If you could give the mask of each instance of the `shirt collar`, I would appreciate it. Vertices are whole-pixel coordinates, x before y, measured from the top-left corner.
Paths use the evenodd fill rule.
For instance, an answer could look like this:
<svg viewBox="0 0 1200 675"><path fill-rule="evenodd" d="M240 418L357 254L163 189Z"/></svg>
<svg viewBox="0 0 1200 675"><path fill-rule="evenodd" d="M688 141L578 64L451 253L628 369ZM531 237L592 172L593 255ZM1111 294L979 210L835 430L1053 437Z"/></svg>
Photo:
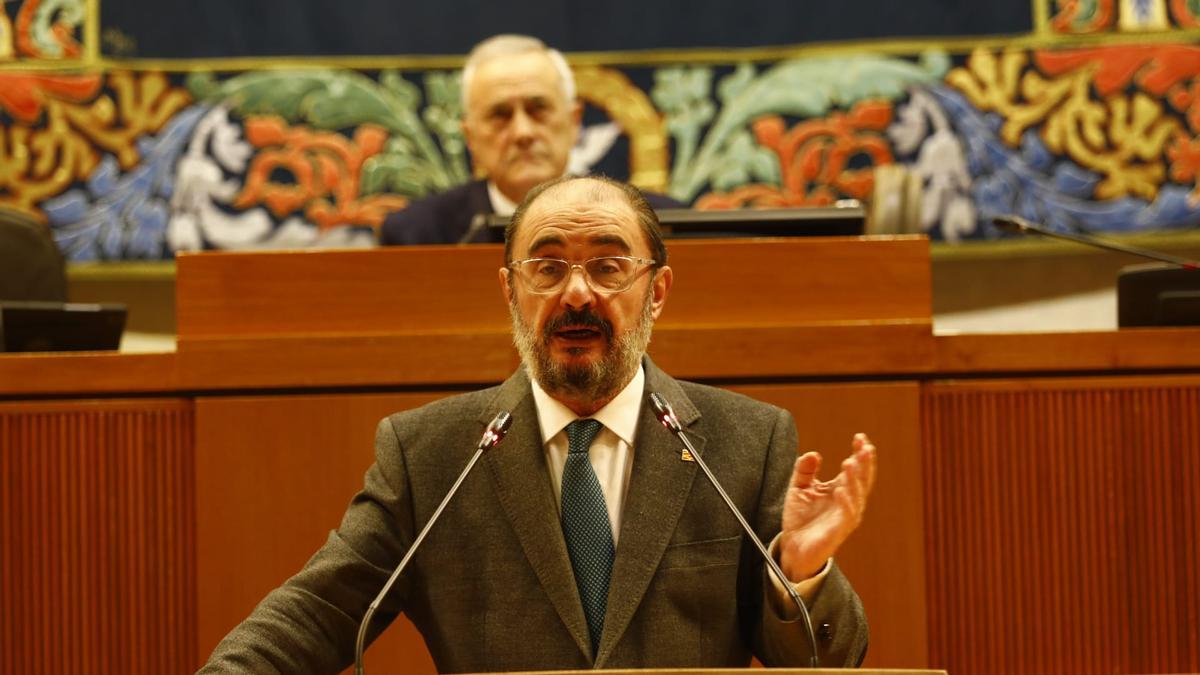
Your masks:
<svg viewBox="0 0 1200 675"><path fill-rule="evenodd" d="M492 181L488 180L486 184L489 200L495 214L501 216L511 216L515 212L517 204L505 196L500 190Z"/></svg>
<svg viewBox="0 0 1200 675"><path fill-rule="evenodd" d="M645 377L643 368L640 364L634 377L614 399L590 417L600 422L627 444L632 447L644 391ZM531 377L532 392L537 410L543 445L560 432L569 424L580 417L542 389L535 379Z"/></svg>
<svg viewBox="0 0 1200 675"><path fill-rule="evenodd" d="M501 216L511 216L519 205L504 195L495 183L490 180L486 180L486 187L490 203L495 214Z"/></svg>

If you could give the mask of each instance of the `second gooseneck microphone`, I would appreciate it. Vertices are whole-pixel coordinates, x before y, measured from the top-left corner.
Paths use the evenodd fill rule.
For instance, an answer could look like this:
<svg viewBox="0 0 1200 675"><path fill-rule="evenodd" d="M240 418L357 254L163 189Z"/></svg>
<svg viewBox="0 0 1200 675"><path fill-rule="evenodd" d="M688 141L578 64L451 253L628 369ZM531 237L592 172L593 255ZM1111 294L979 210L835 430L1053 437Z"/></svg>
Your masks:
<svg viewBox="0 0 1200 675"><path fill-rule="evenodd" d="M511 427L513 419L509 411L501 411L490 422L482 435L475 452L466 465L424 527L417 536L401 561L370 605L360 624L355 647L355 675L364 675L362 660L366 635L369 624L378 608L448 504L484 452L499 444Z"/></svg>
<svg viewBox="0 0 1200 675"><path fill-rule="evenodd" d="M659 393L650 393L650 400L656 416L662 425L678 437L741 526L749 539L757 548L768 567L788 593L798 610L810 644L811 654L810 667L815 668L819 667L818 655L815 635L808 610L799 595L721 485L684 432L682 426L669 403Z"/></svg>
<svg viewBox="0 0 1200 675"><path fill-rule="evenodd" d="M1010 214L993 218L993 224L1002 231L1025 234L1034 233L1048 237L1070 241L1092 247L1123 253L1148 259L1178 265L1189 270L1200 270L1200 262L1151 250L1124 245L1089 235L1057 231Z"/></svg>

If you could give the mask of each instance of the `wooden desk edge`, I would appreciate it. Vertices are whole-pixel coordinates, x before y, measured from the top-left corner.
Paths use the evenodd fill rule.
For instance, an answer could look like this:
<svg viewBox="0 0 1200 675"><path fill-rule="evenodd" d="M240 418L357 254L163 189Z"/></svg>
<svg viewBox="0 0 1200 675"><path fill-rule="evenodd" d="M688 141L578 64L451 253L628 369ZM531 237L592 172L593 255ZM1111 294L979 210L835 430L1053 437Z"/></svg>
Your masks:
<svg viewBox="0 0 1200 675"><path fill-rule="evenodd" d="M1200 330L1169 328L1070 333L932 336L926 321L900 321L857 324L778 326L664 326L657 332L649 353L677 378L715 381L732 376L774 379L872 379L901 377L922 380L969 375L1056 374L1103 375L1134 371L1200 372ZM237 390L487 385L504 379L519 365L507 329L473 333L299 336L180 341L177 352L131 354L106 352L0 354L0 398L11 399L27 396L96 396L166 394Z"/></svg>
<svg viewBox="0 0 1200 675"><path fill-rule="evenodd" d="M1193 328L1136 328L1111 331L1093 331L1045 333L935 335L935 372L940 375L967 373L1060 372L1112 372L1122 370L1160 370L1200 369L1200 330Z"/></svg>

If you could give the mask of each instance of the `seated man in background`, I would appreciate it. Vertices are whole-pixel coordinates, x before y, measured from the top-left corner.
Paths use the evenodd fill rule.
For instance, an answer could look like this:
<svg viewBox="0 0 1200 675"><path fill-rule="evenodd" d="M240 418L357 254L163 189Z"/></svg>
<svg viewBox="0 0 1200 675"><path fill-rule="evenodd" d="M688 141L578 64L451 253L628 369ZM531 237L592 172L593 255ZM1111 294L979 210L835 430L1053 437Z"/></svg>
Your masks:
<svg viewBox="0 0 1200 675"><path fill-rule="evenodd" d="M766 574L763 559L677 439L660 426L647 399L656 392L672 403L708 463L807 604L818 630L817 655L823 667L857 666L866 650L867 628L860 600L831 558L861 520L875 479L876 449L864 435L856 435L835 479L817 480L822 456L812 451L797 458L795 424L786 410L722 389L674 380L645 356L652 327L665 305L674 278L655 212L637 189L608 179L566 176L531 191L508 225L500 284L508 304L522 367L497 387L445 399L383 419L376 431L376 460L336 530L299 573L273 592L217 646L203 673L337 673L352 662L358 626L371 602L465 464L486 424L500 411L510 411L514 422L504 441L484 455L384 601L367 634L371 640L402 611L421 632L440 673L646 667L744 667L754 654L767 666L807 665L811 648L785 586Z"/></svg>
<svg viewBox="0 0 1200 675"><path fill-rule="evenodd" d="M469 54L462 73L463 112L462 130L474 164L486 177L412 203L406 209L388 215L380 230L380 242L384 245L398 245L502 241L502 232L488 232L481 217L489 214L510 215L534 185L565 175L571 151L578 140L583 109L577 100L573 75L562 54L533 37L501 34L479 43ZM663 195L645 195L654 208L678 208L683 205Z"/></svg>

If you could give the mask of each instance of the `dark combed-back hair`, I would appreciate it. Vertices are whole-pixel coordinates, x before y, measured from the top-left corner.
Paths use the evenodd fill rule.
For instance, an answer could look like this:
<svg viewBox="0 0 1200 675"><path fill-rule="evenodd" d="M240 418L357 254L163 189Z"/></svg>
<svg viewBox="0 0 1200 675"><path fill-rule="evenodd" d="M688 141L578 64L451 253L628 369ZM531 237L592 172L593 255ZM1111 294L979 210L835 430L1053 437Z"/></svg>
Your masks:
<svg viewBox="0 0 1200 675"><path fill-rule="evenodd" d="M653 258L659 266L667 264L667 252L664 241L662 229L656 214L639 189L625 183L603 176L572 176L568 175L544 182L531 189L513 214L505 230L505 262L512 262L512 248L517 229L534 201L547 190L571 181L588 180L612 187L622 194L635 213L652 251Z"/></svg>

